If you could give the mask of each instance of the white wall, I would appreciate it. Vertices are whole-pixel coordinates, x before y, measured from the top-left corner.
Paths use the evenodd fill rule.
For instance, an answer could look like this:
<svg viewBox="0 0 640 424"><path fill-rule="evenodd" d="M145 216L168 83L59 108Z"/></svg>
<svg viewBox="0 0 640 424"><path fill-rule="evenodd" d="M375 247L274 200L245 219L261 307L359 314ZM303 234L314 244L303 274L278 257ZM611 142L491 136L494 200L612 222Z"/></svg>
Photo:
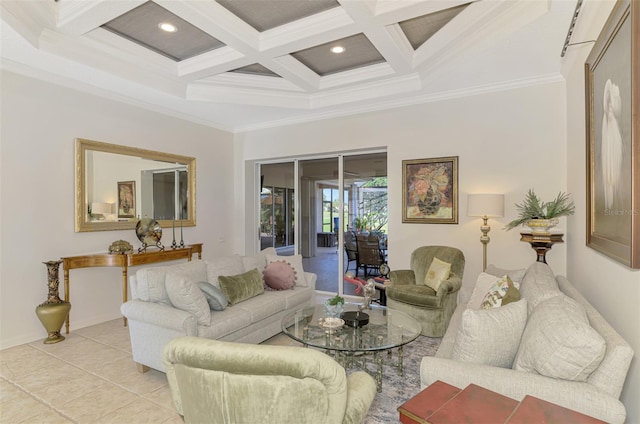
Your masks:
<svg viewBox="0 0 640 424"><path fill-rule="evenodd" d="M482 267L482 248L479 240L481 219L466 217L467 194L482 192L506 193L506 218L490 221L489 261L507 267L526 267L535 259L535 253L528 244L520 243L518 230L506 232L501 228L516 215L514 204L520 202L527 190L532 187L544 198L550 198L565 188L565 103L563 82L532 87L342 118L243 133L235 137L243 143L243 158L249 162L260 159L370 148L386 147L388 156L390 265L393 270L408 267L410 253L420 245L441 244L459 247L465 254L467 261L464 279L467 284L475 280ZM459 225L402 224L402 160L459 155ZM557 273L565 274L565 245L556 245L548 255L548 262ZM255 228L251 211L247 209L247 228ZM567 228L564 219L560 227Z"/></svg>
<svg viewBox="0 0 640 424"><path fill-rule="evenodd" d="M586 163L585 100L584 63L593 45L589 44L583 47L571 47L563 67L563 73L567 81L567 155L571 160L567 161L568 177L568 188L574 195L577 207L577 213L569 222L569 231L574 235L568 242L567 248L568 278L634 349L636 355L632 362L621 398L627 408L627 423L640 423L640 367L638 361L640 350L640 270L633 270L586 246ZM580 28L583 32L578 39L596 39L615 2L590 2L580 16Z"/></svg>
<svg viewBox="0 0 640 424"><path fill-rule="evenodd" d="M1 146L1 213L0 346L4 348L46 337L46 333L35 315L35 307L46 299L47 291L46 267L41 262L67 256L106 251L112 241L125 239L136 247L140 245L133 230L84 233L74 233L74 138L78 137L195 157L197 161L196 227L184 228L184 238L187 243L204 242L204 259L231 250L227 244L219 242L220 238L230 240L234 225L233 186L227 182L233 177L233 138L232 134L170 117L3 71L1 75L2 103ZM121 272L118 267L71 270L71 329L75 329L120 317L121 291ZM166 228L161 241L167 246L171 245L171 231Z"/></svg>

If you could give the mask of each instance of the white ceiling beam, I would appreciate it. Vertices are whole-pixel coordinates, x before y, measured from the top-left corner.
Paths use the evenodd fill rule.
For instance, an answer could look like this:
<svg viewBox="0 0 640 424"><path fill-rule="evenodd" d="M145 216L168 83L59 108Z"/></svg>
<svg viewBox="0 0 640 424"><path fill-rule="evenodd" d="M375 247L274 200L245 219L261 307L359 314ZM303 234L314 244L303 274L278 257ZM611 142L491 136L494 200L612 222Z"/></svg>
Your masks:
<svg viewBox="0 0 640 424"><path fill-rule="evenodd" d="M414 59L414 67L420 69L420 74L424 76L432 73L434 69L453 57L469 49L483 49L494 44L499 40L548 12L550 6L548 1L520 1L502 0L500 1L482 1L472 4L454 18L417 50Z"/></svg>
<svg viewBox="0 0 640 424"><path fill-rule="evenodd" d="M55 3L51 2L19 1L20 0L2 0L0 3L0 17L33 46L37 47L39 43L39 38L45 28L55 28Z"/></svg>
<svg viewBox="0 0 640 424"><path fill-rule="evenodd" d="M399 74L404 74L412 71L413 49L408 42L402 31L392 28L386 28L384 24L374 16L375 2L371 1L352 1L342 0L341 5L356 23L360 31L364 33L378 51L395 71Z"/></svg>
<svg viewBox="0 0 640 424"><path fill-rule="evenodd" d="M429 14L477 1L478 0L411 0L377 0L374 14L379 21L387 25L392 23L401 22L412 18ZM485 0L489 2L494 0Z"/></svg>
<svg viewBox="0 0 640 424"><path fill-rule="evenodd" d="M294 84L300 87L305 91L314 92L318 90L320 82L320 76L318 75L306 66L290 55L286 55L281 57L271 58L265 58L261 63L268 68L282 77L285 78Z"/></svg>
<svg viewBox="0 0 640 424"><path fill-rule="evenodd" d="M87 33L121 15L143 4L147 0L120 0L116 1L104 0L60 0L56 3L57 7L57 15L56 26L57 30L65 34L79 36Z"/></svg>

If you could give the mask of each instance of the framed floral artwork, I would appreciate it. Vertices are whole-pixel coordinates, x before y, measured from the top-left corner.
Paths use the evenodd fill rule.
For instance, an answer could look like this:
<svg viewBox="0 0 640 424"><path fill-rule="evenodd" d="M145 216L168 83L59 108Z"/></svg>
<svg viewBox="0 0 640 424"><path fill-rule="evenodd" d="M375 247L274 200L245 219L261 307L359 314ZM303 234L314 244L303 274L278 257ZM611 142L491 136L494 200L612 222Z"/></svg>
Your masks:
<svg viewBox="0 0 640 424"><path fill-rule="evenodd" d="M586 150L587 170L587 223L586 245L631 268L640 268L640 160L640 121L637 117L640 112L640 3L628 0L619 0L613 10L585 63L587 142Z"/></svg>
<svg viewBox="0 0 640 424"><path fill-rule="evenodd" d="M409 223L458 224L458 156L453 157L444 157L427 159L403 160L402 164L403 172L403 212L402 223Z"/></svg>
<svg viewBox="0 0 640 424"><path fill-rule="evenodd" d="M135 201L136 197L135 188L135 181L126 181L117 183L118 189L118 218L132 218L136 216L136 206Z"/></svg>

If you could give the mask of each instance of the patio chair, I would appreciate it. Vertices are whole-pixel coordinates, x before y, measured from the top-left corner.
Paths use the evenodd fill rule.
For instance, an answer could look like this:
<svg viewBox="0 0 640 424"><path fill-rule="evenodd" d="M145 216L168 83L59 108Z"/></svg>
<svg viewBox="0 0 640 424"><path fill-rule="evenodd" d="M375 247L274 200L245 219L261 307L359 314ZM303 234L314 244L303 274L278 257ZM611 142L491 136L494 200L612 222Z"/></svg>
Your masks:
<svg viewBox="0 0 640 424"><path fill-rule="evenodd" d="M347 258L347 268L345 272L349 270L350 263L355 262L356 264L355 273L357 277L358 273L358 252L355 233L351 231L344 232L344 247Z"/></svg>
<svg viewBox="0 0 640 424"><path fill-rule="evenodd" d="M365 278L369 275L369 271L374 270L378 272L381 264L385 262L385 256L383 251L380 246L379 237L374 234L364 235L358 234L356 237L357 247L358 251L357 268L363 268Z"/></svg>

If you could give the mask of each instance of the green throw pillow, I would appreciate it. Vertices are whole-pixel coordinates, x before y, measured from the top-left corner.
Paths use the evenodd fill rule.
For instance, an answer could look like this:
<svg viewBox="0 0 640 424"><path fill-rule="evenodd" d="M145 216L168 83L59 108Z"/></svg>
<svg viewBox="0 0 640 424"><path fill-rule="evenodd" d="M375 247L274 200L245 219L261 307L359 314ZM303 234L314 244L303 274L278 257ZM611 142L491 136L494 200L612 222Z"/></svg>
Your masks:
<svg viewBox="0 0 640 424"><path fill-rule="evenodd" d="M228 299L230 304L233 305L250 298L264 293L264 288L261 274L258 269L254 269L239 275L229 276L219 276L218 278L220 285L222 291Z"/></svg>

